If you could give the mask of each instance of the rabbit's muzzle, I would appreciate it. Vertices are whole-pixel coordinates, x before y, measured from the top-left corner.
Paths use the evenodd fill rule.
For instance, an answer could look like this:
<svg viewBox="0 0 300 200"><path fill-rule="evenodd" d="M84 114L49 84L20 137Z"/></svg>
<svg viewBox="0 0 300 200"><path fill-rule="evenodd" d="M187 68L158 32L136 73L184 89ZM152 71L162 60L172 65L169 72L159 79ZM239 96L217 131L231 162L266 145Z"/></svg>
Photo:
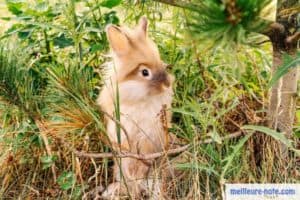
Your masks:
<svg viewBox="0 0 300 200"><path fill-rule="evenodd" d="M151 86L153 86L157 88L162 88L164 87L169 88L171 84L170 78L166 71L159 71L157 72L153 75L153 76L151 80Z"/></svg>

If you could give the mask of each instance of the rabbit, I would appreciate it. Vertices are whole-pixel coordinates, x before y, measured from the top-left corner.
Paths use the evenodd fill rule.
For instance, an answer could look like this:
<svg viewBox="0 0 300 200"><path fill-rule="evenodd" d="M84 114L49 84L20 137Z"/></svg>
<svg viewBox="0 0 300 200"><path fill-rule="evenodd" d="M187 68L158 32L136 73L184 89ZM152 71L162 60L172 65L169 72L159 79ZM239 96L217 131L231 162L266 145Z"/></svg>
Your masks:
<svg viewBox="0 0 300 200"><path fill-rule="evenodd" d="M170 109L173 95L172 84L174 80L173 76L166 71L166 64L162 61L156 44L147 35L148 21L146 17L142 17L139 21L137 26L133 29L123 26L107 25L106 32L111 51L112 62L107 68L107 75L102 89L96 102L106 114L105 118L107 134L113 149L116 151L125 151L133 153L149 154L164 151L168 141L160 115L164 107L166 111L166 123L170 127L171 115ZM151 188L155 191L152 195L151 199L162 199L161 192L161 185L159 181L147 177L154 174L150 164L145 161L135 159L135 158L126 157L114 160L114 182L110 184L102 194L102 197L108 199L114 199L121 195L125 195L128 193L135 199L140 199L141 192ZM119 111L120 115L120 124L111 118ZM117 126L122 127L120 131L120 137L118 142ZM117 102L119 102L119 109L116 109Z"/></svg>

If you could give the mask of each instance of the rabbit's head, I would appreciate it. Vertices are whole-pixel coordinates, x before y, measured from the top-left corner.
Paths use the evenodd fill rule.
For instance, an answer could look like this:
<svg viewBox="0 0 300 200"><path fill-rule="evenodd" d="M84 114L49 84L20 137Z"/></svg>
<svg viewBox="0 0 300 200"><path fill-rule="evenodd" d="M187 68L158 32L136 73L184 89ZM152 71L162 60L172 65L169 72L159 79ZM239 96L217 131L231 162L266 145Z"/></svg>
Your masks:
<svg viewBox="0 0 300 200"><path fill-rule="evenodd" d="M125 27L120 27L113 25L109 25L106 29L107 36L112 52L115 70L114 78L117 82L122 99L136 101L156 95L162 94L165 92L171 92L171 87L172 77L166 71L166 64L161 59L156 44L147 36L148 20L143 16L136 27L132 29Z"/></svg>

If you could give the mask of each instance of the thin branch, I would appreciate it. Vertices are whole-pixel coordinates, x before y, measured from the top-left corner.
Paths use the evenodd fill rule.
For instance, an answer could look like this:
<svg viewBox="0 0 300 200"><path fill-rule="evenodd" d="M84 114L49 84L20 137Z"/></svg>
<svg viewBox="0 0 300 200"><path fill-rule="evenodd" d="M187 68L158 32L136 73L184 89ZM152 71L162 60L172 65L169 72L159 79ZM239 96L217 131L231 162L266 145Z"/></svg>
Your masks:
<svg viewBox="0 0 300 200"><path fill-rule="evenodd" d="M299 39L300 41L300 32L297 32L292 35L288 37L287 36L286 42L289 44L293 44L298 42Z"/></svg>
<svg viewBox="0 0 300 200"><path fill-rule="evenodd" d="M75 150L73 150L74 154L79 157L99 158L122 158L129 157L134 158L140 160L149 160L158 158L165 155L172 155L177 154L183 152L188 149L192 146L192 144L188 144L181 147L162 152L160 152L149 154L138 154L129 152L109 153L90 153L82 152ZM239 131L226 136L225 136L221 138L221 141L228 139L236 138L244 134L243 133L242 131ZM198 145L199 144L207 144L212 143L215 141L212 139L207 139L202 141L199 141Z"/></svg>

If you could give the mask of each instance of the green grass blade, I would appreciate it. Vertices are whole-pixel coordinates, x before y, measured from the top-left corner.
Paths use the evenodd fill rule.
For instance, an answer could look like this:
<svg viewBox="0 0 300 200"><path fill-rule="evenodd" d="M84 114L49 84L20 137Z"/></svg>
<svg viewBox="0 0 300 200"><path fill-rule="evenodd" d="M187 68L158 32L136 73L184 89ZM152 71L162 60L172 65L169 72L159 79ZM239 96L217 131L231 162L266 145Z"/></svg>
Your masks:
<svg viewBox="0 0 300 200"><path fill-rule="evenodd" d="M250 130L257 131L261 132L272 137L276 140L279 141L285 145L290 149L297 153L299 155L300 155L300 151L296 149L293 145L292 141L286 137L285 137L284 133L281 133L267 127L262 126L246 125L241 128L245 130Z"/></svg>
<svg viewBox="0 0 300 200"><path fill-rule="evenodd" d="M273 86L278 80L286 74L288 73L291 68L296 67L299 65L300 61L300 52L298 52L297 56L293 60L293 57L287 54L284 54L283 57L283 62L284 62L277 70L271 80L269 84L268 85L269 88Z"/></svg>
<svg viewBox="0 0 300 200"><path fill-rule="evenodd" d="M243 138L234 146L233 147L233 152L224 158L226 159L222 160L226 162L226 163L222 170L221 176L221 180L224 179L225 175L229 168L232 164L234 159L238 153L242 148L249 138L252 136L253 132L249 133Z"/></svg>

